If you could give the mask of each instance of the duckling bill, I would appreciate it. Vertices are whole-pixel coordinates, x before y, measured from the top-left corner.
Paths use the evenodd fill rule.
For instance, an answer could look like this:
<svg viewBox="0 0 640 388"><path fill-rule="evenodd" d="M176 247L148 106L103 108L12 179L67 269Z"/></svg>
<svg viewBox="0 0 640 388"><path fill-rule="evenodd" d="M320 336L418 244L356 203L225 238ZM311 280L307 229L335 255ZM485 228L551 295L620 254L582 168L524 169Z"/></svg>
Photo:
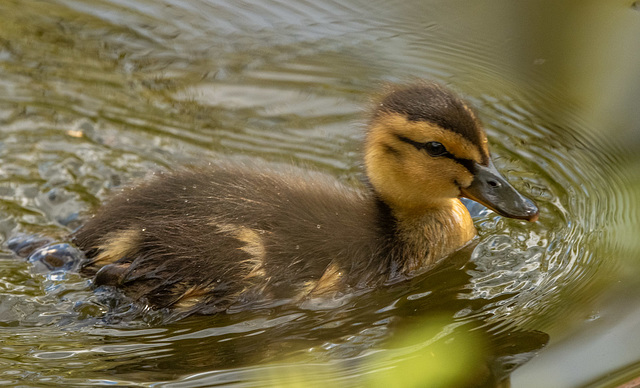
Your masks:
<svg viewBox="0 0 640 388"><path fill-rule="evenodd" d="M224 311L231 306L279 298L299 301L314 297L330 297L355 289L372 287L388 280L424 271L469 242L476 234L471 217L459 198L466 197L479 202L503 216L531 221L537 220L538 211L534 203L519 193L498 173L491 160L486 135L472 110L451 91L437 84L425 82L391 89L376 105L367 128L364 146L364 166L367 182L360 187L348 186L325 174L293 168L277 170L254 166L231 164L159 174L137 186L124 189L105 204L71 239L88 257L81 271L94 279L94 284L114 286L156 308L172 308L192 313L209 314Z"/></svg>

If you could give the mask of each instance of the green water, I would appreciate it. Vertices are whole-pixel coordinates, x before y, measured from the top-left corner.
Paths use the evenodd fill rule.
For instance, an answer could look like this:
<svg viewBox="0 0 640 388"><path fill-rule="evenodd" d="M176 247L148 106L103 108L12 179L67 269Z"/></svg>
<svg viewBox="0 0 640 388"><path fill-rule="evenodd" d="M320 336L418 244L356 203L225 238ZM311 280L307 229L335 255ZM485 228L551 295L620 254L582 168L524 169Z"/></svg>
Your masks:
<svg viewBox="0 0 640 388"><path fill-rule="evenodd" d="M305 385L368 386L407 386L410 374L434 379L451 364L462 363L460 381L478 379L488 373L503 377L518 365L511 379L514 387L609 387L640 375L640 247L638 236L640 189L640 13L632 1L394 1L248 2L205 0L3 0L0 4L0 270L0 383L8 386L87 385L165 386L280 385L288 378L302 378ZM361 131L369 98L386 82L405 82L417 78L437 79L459 91L474 104L487 128L496 165L514 185L536 200L542 212L536 224L504 219L477 207L472 208L480 236L476 247L451 259L450 266L335 306L272 306L256 311L165 322L160 314L90 289L89 281L71 272L47 271L13 256L3 243L17 234L40 234L60 241L115 189L143 177L150 171L230 158L294 164L325 171L346 182L358 179ZM443 359L420 358L424 351L444 354Z"/></svg>

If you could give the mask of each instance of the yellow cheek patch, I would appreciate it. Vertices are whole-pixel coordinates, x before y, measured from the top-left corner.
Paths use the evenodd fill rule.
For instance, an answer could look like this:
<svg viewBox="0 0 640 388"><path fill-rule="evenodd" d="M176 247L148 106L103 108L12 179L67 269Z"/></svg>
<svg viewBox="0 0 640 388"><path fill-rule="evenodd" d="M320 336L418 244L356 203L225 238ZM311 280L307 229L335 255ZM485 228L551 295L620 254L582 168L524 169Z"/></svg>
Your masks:
<svg viewBox="0 0 640 388"><path fill-rule="evenodd" d="M462 173L457 176L456 181L456 182L460 188L466 188L470 186L474 179L474 175L469 171L466 168L462 170Z"/></svg>

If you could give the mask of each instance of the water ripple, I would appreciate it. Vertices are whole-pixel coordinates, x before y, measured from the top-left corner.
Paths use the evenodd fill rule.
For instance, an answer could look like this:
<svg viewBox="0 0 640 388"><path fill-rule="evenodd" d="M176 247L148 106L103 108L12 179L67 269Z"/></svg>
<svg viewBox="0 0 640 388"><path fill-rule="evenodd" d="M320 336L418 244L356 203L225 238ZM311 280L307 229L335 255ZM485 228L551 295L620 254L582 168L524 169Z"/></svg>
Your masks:
<svg viewBox="0 0 640 388"><path fill-rule="evenodd" d="M0 379L13 382L145 386L175 386L234 382L252 386L266 374L277 374L288 366L262 364L287 357L295 367L307 363L313 379L357 383L360 376L394 364L373 357L385 353L401 359L435 338L452 339L470 332L484 332L493 352L511 343L502 336L526 332L539 349L546 340L537 330L560 334L572 317L579 321L618 264L608 258L612 245L622 243L611 236L638 222L640 215L628 211L637 200L628 187L634 183L618 166L630 165L632 151L596 135L557 90L534 82L521 88L510 64L494 60L513 48L513 40L498 44L472 32L480 26L468 26L456 33L458 16L475 10L471 5L452 16L447 5L398 1L300 2L270 1L263 4L209 0L186 1L58 0L27 7L14 0L5 0L0 6L0 218L0 234L5 241L19 232L61 239L81 223L85 211L100 204L109 192L152 171L204 160L247 157L314 166L347 181L357 176L362 107L380 83L426 76L453 84L472 100L486 125L497 165L514 185L531 195L541 207L540 221L532 224L507 219L470 204L480 236L475 246L453 258L449 267L346 301L338 308L267 306L253 313L193 318L168 324L163 314L121 299L90 290L87 280L70 273L45 273L2 252L0 287L0 326L3 330L0 363ZM380 344L435 315L448 318L430 337L392 350ZM531 352L514 346L518 358Z"/></svg>

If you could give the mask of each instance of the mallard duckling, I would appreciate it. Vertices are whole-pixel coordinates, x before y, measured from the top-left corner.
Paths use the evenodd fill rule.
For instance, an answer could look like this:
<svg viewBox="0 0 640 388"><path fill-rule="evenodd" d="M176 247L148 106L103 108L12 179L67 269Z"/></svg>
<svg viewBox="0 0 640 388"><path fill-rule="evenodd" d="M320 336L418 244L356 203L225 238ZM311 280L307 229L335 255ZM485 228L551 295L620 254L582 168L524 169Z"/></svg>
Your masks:
<svg viewBox="0 0 640 388"><path fill-rule="evenodd" d="M350 187L325 174L292 168L282 170L232 165L159 174L138 186L124 189L72 236L73 241L87 256L81 272L94 277L94 284L116 286L133 298L142 300L157 308L169 308L205 314L223 311L233 304L282 298L298 301L308 298L334 296L351 290L364 288L424 271L469 242L476 234L469 212L458 198L470 198L507 217L535 221L539 213L534 203L517 192L498 172L491 161L486 135L472 110L452 92L437 84L428 82L394 88L375 106L366 134L364 145L364 164L367 181L362 187Z"/></svg>

